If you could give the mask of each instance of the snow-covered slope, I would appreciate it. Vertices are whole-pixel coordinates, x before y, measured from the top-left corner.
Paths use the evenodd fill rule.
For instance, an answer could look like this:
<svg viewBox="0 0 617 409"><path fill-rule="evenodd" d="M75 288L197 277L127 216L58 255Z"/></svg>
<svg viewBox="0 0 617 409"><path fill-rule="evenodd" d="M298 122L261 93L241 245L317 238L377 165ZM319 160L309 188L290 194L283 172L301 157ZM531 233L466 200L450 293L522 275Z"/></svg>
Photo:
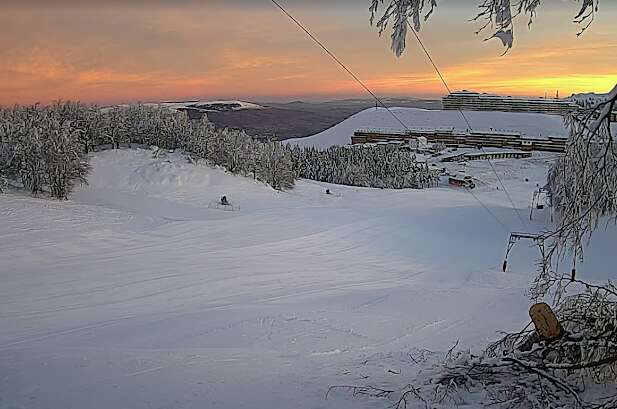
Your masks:
<svg viewBox="0 0 617 409"><path fill-rule="evenodd" d="M235 100L217 100L213 101L184 101L172 102L152 103L144 104L146 105L161 106L176 110L181 109L192 109L204 112L231 111L237 111L249 109L266 109L263 106L250 102Z"/></svg>
<svg viewBox="0 0 617 409"><path fill-rule="evenodd" d="M418 367L407 357L422 347L444 352L459 339L462 347L476 349L496 336L496 331L520 329L528 322L526 289L532 275L537 250L523 243L514 249L507 274L499 271L509 230L543 230L548 224L549 214L540 211L528 227L521 224L485 162L471 162L468 171L479 179L476 196L507 226L503 228L466 192L445 187L423 191L364 189L300 181L294 190L283 194L257 182L203 166L190 165L179 153L155 160L149 151L120 150L95 153L89 187L79 189L70 202L55 202L16 194L0 195L0 408L59 409L175 408L272 409L384 408L385 402L355 401L348 395L336 394L325 402L325 390L333 384L373 384L400 389ZM544 180L550 156L536 156L530 159L493 162L526 220L532 189ZM600 279L614 248L615 229L600 235L584 266L579 266L580 277ZM242 210L227 213L207 207L225 193ZM323 194L328 187L334 195Z"/></svg>
<svg viewBox="0 0 617 409"><path fill-rule="evenodd" d="M562 116L527 113L516 113L464 111L474 131L486 131L495 130L516 131L528 136L567 136ZM291 140L287 142L301 146L313 146L323 148L335 145L345 145L351 143L351 137L356 130L369 128L405 130L401 125L385 108L373 108L362 111L331 128L319 134L305 138ZM458 111L427 110L412 108L391 108L392 112L409 128L444 127L453 127L461 131L469 128Z"/></svg>

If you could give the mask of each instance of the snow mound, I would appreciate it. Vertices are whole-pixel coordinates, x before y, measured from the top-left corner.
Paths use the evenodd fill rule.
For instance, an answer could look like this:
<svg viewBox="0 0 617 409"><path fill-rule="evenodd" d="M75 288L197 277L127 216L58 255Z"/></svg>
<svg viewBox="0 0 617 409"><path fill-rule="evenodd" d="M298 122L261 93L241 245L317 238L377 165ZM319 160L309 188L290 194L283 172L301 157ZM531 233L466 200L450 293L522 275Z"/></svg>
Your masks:
<svg viewBox="0 0 617 409"><path fill-rule="evenodd" d="M127 150L103 151L90 156L93 169L89 178L89 185L78 189L74 195L75 200L90 204L104 203L110 207L116 207L153 217L158 217L174 219L187 217L201 220L220 217L208 210L208 206L219 201L222 195L226 195L233 204L254 210L270 206L271 201L277 197L278 193L265 184L240 176L231 174L220 168L213 168L200 164L192 164L180 152L170 153L163 157L154 158L150 150ZM184 209L178 212L178 208Z"/></svg>
<svg viewBox="0 0 617 409"><path fill-rule="evenodd" d="M563 124L562 116L530 113L518 113L471 111L464 111L474 131L514 131L530 137L545 136L567 136L567 131ZM351 141L351 137L356 130L369 128L384 129L402 131L406 129L384 108L370 108L352 116L344 121L321 133L305 138L289 140L288 143L303 146L312 146L320 148L325 148L335 145L348 145ZM464 131L469 128L458 111L429 110L414 108L389 108L409 129L420 128L436 128L449 127Z"/></svg>

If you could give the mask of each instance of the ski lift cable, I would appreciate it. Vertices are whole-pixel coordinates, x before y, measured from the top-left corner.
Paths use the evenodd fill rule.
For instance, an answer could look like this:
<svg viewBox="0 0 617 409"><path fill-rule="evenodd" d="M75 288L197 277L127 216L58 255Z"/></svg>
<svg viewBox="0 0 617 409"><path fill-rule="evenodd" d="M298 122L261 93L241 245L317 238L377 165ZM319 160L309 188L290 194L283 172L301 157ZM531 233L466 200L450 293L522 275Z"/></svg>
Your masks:
<svg viewBox="0 0 617 409"><path fill-rule="evenodd" d="M388 107L384 103L363 81L332 52L313 34L297 19L288 11L284 8L278 0L269 0L279 9L298 27L329 56L348 74L380 105L390 113L395 120L403 126L406 130L411 132L411 129ZM511 231L506 224L499 219L495 213L490 210L480 199L477 195L474 194L471 190L466 188L465 191L471 194L474 199L491 215L504 230L507 234ZM443 81L443 78L439 72L439 74ZM444 79L444 84L447 84Z"/></svg>
<svg viewBox="0 0 617 409"><path fill-rule="evenodd" d="M503 229L505 233L509 233L511 232L511 228L510 228L496 216L494 212L490 210L490 208L484 204L470 188L465 187L465 190L473 196L476 201L494 218Z"/></svg>
<svg viewBox="0 0 617 409"><path fill-rule="evenodd" d="M448 93L452 93L451 89L426 46L424 44L419 35L409 21L407 21L407 25L411 30L420 46L446 89ZM487 157L487 162L488 162L499 183L503 189L505 194L511 205L513 210L523 225L528 228L529 227L527 221L522 217L511 196L494 166L491 160ZM470 122L465 114L461 109L457 109L461 115L469 130L474 130ZM485 153L486 153L483 146L479 148Z"/></svg>
<svg viewBox="0 0 617 409"><path fill-rule="evenodd" d="M410 128L397 116L394 113L390 108L386 106L384 102L355 74L333 53L317 38L299 21L290 13L276 0L270 0L288 17L317 44L353 78L357 82L363 87L366 92L370 94L375 101L389 112L397 122L401 124L406 130L410 131Z"/></svg>

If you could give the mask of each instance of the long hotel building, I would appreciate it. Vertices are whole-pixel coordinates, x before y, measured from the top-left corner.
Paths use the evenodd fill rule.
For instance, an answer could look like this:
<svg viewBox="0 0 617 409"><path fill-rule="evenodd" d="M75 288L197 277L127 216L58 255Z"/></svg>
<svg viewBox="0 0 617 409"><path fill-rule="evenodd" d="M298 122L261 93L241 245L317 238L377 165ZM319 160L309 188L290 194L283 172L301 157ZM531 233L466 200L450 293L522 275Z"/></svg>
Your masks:
<svg viewBox="0 0 617 409"><path fill-rule="evenodd" d="M464 90L462 91L454 92L443 98L442 101L444 110L494 111L515 112L526 112L548 114L564 115L570 112L576 111L581 108L574 102L558 99L529 98L504 96L473 92Z"/></svg>

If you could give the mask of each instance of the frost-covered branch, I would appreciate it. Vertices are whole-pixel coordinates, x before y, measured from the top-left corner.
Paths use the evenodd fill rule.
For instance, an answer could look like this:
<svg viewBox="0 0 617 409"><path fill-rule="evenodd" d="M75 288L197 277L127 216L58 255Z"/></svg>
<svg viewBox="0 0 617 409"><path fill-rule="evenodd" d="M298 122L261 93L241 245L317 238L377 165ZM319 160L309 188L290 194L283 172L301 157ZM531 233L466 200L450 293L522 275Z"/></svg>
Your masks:
<svg viewBox="0 0 617 409"><path fill-rule="evenodd" d="M428 20L435 10L438 4L437 0L370 0L371 24L376 25L381 35L391 27L392 50L400 57L406 48L406 39L409 28L419 31L423 21ZM488 39L496 38L501 40L507 52L513 46L514 38L514 23L518 17L523 16L528 17L528 25L531 25L543 0L480 0L477 13L472 20L481 23L477 33L487 30L492 31ZM598 10L599 0L582 0L577 14L573 21L582 27L577 35L582 34L592 23Z"/></svg>
<svg viewBox="0 0 617 409"><path fill-rule="evenodd" d="M507 333L479 354L474 354L468 351L450 351L440 359L424 362L420 371L411 380L413 384L401 389L395 387L383 388L387 393L382 395L372 394L372 389L363 390L372 396L391 400L393 408L402 400L411 407L476 406L508 409L551 408L574 408L599 409L614 408L617 401L617 290L613 284L596 285L577 280L573 282L568 278L554 278L576 292L572 295L565 296L556 303L555 313L562 329L562 334L558 339L546 340L529 325L520 332Z"/></svg>
<svg viewBox="0 0 617 409"><path fill-rule="evenodd" d="M617 86L601 101L590 108L573 114L566 120L571 130L565 153L552 167L549 174L548 185L551 201L555 211L557 229L545 236L549 243L549 250L546 254L545 264L557 263L567 254L571 254L577 259L583 259L583 248L601 222L607 223L617 221L617 142L615 138L616 124L611 120L617 110Z"/></svg>

